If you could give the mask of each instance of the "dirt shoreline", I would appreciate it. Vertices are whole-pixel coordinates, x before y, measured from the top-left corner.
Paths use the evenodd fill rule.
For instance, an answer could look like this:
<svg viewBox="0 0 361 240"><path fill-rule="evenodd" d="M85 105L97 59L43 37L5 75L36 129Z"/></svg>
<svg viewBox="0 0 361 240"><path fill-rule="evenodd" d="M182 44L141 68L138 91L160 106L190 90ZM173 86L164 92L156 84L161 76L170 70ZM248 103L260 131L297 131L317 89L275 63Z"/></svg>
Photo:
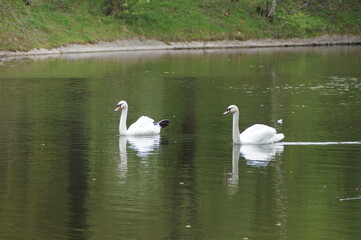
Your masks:
<svg viewBox="0 0 361 240"><path fill-rule="evenodd" d="M184 42L171 42L167 43L156 40L145 40L135 39L119 40L112 42L101 42L97 44L87 44L83 45L79 44L70 44L59 48L51 49L36 49L26 52L12 52L0 51L0 57L17 57L28 56L49 55L75 53L115 52L122 51L156 50L163 50L196 49L236 48L247 48L270 47L286 47L309 46L345 45L356 45L361 44L361 36L345 35L347 36L333 36L325 35L320 37L302 39L298 38L288 39L263 39L265 40L254 39L243 41L210 41L204 42L200 41Z"/></svg>

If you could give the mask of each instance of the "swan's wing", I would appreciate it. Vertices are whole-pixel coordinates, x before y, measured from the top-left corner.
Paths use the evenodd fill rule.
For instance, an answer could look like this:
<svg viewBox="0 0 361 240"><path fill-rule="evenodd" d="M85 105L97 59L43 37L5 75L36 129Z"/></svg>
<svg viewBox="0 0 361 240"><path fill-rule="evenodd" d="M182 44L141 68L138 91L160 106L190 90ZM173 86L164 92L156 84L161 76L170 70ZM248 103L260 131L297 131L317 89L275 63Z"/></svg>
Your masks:
<svg viewBox="0 0 361 240"><path fill-rule="evenodd" d="M145 116L141 116L140 118L129 127L129 129L132 128L141 128L149 126L153 126L154 124L154 120L152 118Z"/></svg>
<svg viewBox="0 0 361 240"><path fill-rule="evenodd" d="M240 134L241 142L247 144L265 144L270 143L281 140L282 138L284 138L277 134L275 129L266 125L260 124L255 124L248 128L243 132Z"/></svg>
<svg viewBox="0 0 361 240"><path fill-rule="evenodd" d="M160 128L159 125L155 125L154 123L155 123L153 119L149 117L145 116L141 116L139 119L128 128L128 133L131 135L139 135L156 134L160 132Z"/></svg>

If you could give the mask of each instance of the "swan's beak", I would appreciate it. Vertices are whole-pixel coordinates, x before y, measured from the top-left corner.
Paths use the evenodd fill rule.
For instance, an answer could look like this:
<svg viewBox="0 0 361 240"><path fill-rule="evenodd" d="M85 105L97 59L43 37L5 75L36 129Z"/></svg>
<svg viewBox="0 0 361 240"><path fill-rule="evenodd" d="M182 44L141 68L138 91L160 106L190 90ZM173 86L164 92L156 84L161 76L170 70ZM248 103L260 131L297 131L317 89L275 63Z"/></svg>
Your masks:
<svg viewBox="0 0 361 240"><path fill-rule="evenodd" d="M223 115L225 115L231 112L229 111L231 110L226 109L228 110L224 112Z"/></svg>
<svg viewBox="0 0 361 240"><path fill-rule="evenodd" d="M120 105L116 107L114 111L116 112L117 111L122 107Z"/></svg>

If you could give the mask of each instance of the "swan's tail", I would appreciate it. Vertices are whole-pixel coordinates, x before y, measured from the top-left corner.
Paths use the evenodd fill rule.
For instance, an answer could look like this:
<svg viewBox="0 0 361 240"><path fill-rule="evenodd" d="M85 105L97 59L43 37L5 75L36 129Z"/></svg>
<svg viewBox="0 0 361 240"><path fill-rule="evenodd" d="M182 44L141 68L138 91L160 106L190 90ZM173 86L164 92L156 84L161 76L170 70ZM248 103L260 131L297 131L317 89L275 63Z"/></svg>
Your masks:
<svg viewBox="0 0 361 240"><path fill-rule="evenodd" d="M272 140L274 141L272 142L277 142L283 139L284 139L284 134L282 133L278 133L280 134L276 134Z"/></svg>
<svg viewBox="0 0 361 240"><path fill-rule="evenodd" d="M162 120L158 122L154 122L154 125L158 125L162 128L164 128L168 126L170 121L171 120L165 119L163 120Z"/></svg>

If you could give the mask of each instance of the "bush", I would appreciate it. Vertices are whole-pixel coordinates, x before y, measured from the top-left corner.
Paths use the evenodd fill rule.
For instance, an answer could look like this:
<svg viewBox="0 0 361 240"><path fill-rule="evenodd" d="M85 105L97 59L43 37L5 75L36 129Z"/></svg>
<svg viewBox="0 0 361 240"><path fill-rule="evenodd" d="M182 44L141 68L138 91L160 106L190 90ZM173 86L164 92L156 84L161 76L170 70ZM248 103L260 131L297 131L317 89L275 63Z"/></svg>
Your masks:
<svg viewBox="0 0 361 240"><path fill-rule="evenodd" d="M282 20L283 24L290 27L299 32L304 34L305 33L313 32L321 30L325 25L326 23L321 19L315 16L312 16L302 12L296 12L295 14L289 15L278 16L278 18Z"/></svg>
<svg viewBox="0 0 361 240"><path fill-rule="evenodd" d="M137 14L140 14L141 6L143 4L149 2L149 0L105 0L104 6L105 4L104 10L103 10L106 15L111 15L116 16L122 19L129 18Z"/></svg>

